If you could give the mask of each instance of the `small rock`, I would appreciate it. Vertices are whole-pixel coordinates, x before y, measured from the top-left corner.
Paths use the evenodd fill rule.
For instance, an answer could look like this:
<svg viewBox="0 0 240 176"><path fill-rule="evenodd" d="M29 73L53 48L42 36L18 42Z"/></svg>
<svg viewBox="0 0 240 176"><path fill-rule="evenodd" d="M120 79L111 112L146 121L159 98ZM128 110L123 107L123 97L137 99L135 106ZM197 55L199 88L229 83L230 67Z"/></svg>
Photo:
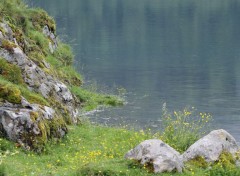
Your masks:
<svg viewBox="0 0 240 176"><path fill-rule="evenodd" d="M211 132L207 135L200 139L188 148L186 152L183 153L182 157L184 162L195 158L199 156L204 158L206 162L213 162L219 159L219 157L222 153L223 152L228 152L234 155L235 155L239 148L237 144L235 139L226 131L222 129L218 129L220 130L215 130Z"/></svg>
<svg viewBox="0 0 240 176"><path fill-rule="evenodd" d="M181 161L180 155L177 151L162 141L157 139L152 139L144 141L137 146L133 149L128 152L125 156L125 158L129 159L133 159L139 161L142 165L146 164L148 165L152 165L155 173L170 172L177 170L178 172L182 172L183 164L182 159Z"/></svg>

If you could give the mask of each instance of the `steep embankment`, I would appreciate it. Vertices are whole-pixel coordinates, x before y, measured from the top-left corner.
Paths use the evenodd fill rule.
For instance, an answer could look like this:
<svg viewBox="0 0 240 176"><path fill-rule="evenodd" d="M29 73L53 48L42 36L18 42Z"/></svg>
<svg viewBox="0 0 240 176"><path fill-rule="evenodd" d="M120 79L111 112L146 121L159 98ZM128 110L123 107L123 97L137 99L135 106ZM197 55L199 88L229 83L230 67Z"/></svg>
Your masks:
<svg viewBox="0 0 240 176"><path fill-rule="evenodd" d="M27 149L34 149L41 150L47 141L52 138L61 138L68 132L66 124L75 124L79 121L77 117L79 107L87 105L89 109L96 107L99 104L105 104L114 105L119 103L116 98L109 96L99 95L80 88L83 81L80 75L76 72L72 66L73 60L73 55L70 47L59 40L56 36L56 25L53 19L48 16L46 12L40 9L35 9L29 8L20 0L2 0L0 3L0 135L16 142Z"/></svg>

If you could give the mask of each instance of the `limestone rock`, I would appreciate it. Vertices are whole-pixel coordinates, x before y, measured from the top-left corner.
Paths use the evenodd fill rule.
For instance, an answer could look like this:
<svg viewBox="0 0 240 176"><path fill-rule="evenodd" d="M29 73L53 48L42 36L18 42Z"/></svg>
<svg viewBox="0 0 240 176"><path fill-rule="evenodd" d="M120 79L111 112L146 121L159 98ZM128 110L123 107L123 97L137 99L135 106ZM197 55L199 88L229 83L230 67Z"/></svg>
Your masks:
<svg viewBox="0 0 240 176"><path fill-rule="evenodd" d="M50 38L51 42L49 42L49 49L51 53L55 53L53 52L57 49L58 43L56 36L50 31L48 26L46 25L45 25L42 32L43 32L44 35Z"/></svg>
<svg viewBox="0 0 240 176"><path fill-rule="evenodd" d="M13 48L13 52L10 52L3 48L0 48L0 57L6 60L10 63L17 65L22 71L23 78L29 89L37 92L43 95L46 99L50 97L54 99L65 107L72 119L71 118L72 123L77 123L77 116L78 112L77 107L77 103L74 98L67 86L63 83L57 79L50 75L45 72L29 58L27 56L22 50L20 46L19 47L16 42L16 47ZM0 42L3 36L5 40L10 40L14 43L14 39L12 36L13 33L10 27L6 24L0 22L0 26L3 27L6 32L5 35L0 36ZM57 40L53 33L49 30L47 26L44 26L43 33L48 36L57 48ZM46 64L49 68L49 64L45 62L45 66Z"/></svg>
<svg viewBox="0 0 240 176"><path fill-rule="evenodd" d="M3 32L7 35L4 36L7 38L4 38L12 41L13 41L13 31L12 30L7 23L0 23L0 27L5 31Z"/></svg>
<svg viewBox="0 0 240 176"><path fill-rule="evenodd" d="M34 148L39 147L36 145L42 145L46 142L48 138L54 137L59 138L63 137L66 133L67 129L64 123L55 124L54 128L49 125L53 121L49 121L55 119L57 120L57 115L52 108L46 106L42 106L37 104L30 104L27 100L22 97L21 104L17 106L10 103L3 104L0 108L0 135L6 137L11 140L17 142L26 148Z"/></svg>
<svg viewBox="0 0 240 176"><path fill-rule="evenodd" d="M129 159L133 159L139 161L142 165L146 164L148 165L152 165L155 173L170 172L176 170L179 172L182 172L183 164L182 159L181 161L180 155L177 151L162 141L157 139L149 139L151 140L146 140L141 143L133 149L128 152L125 156L125 158Z"/></svg>
<svg viewBox="0 0 240 176"><path fill-rule="evenodd" d="M213 162L217 160L222 152L228 152L234 155L235 155L239 148L237 144L235 139L226 131L222 129L218 129L220 130L215 130L211 132L207 135L200 139L188 148L186 152L184 152L182 156L184 162L195 158L199 156L203 157L207 162Z"/></svg>

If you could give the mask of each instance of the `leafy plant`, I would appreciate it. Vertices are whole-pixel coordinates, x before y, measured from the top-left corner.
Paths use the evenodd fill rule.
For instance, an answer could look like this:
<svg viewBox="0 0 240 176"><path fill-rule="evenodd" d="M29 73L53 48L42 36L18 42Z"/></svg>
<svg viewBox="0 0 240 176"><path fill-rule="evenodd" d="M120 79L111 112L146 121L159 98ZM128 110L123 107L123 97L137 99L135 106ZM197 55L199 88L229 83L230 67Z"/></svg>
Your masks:
<svg viewBox="0 0 240 176"><path fill-rule="evenodd" d="M211 122L212 118L211 114L205 113L196 113L194 108L190 109L186 108L181 111L174 111L173 113L169 113L165 105L164 104L163 109L162 122L163 132L161 137L163 141L167 143L174 148L180 152L184 151L197 140L201 137L206 133L209 126L209 122Z"/></svg>

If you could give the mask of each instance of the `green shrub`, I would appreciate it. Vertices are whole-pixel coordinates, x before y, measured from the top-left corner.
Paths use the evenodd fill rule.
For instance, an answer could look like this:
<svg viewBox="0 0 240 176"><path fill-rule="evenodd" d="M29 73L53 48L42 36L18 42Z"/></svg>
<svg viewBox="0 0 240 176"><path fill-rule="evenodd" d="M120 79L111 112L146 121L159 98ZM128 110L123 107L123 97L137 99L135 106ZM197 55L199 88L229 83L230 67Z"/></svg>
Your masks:
<svg viewBox="0 0 240 176"><path fill-rule="evenodd" d="M186 151L188 147L198 140L203 135L207 132L207 128L212 118L210 114L204 113L197 114L194 110L194 107L191 111L187 108L186 108L182 111L174 111L174 113L168 113L166 107L163 107L163 111L162 122L163 132L161 137L163 141L167 143L174 148L180 152Z"/></svg>

